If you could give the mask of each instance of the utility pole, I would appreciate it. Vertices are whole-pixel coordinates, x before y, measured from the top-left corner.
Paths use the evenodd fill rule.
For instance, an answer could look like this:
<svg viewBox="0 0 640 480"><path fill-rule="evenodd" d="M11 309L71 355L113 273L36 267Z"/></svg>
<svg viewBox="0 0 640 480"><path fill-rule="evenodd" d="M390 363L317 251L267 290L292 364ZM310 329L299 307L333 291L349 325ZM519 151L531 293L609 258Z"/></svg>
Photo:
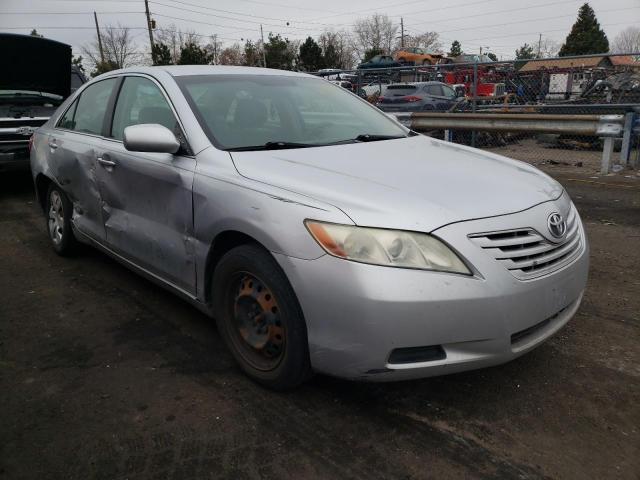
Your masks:
<svg viewBox="0 0 640 480"><path fill-rule="evenodd" d="M538 49L537 54L537 58L540 58L541 48L541 41L542 35L540 32L539 36Z"/></svg>
<svg viewBox="0 0 640 480"><path fill-rule="evenodd" d="M96 12L94 10L94 17L97 35L98 41L99 50L101 61L104 64L105 61L102 43L97 16Z"/></svg>
<svg viewBox="0 0 640 480"><path fill-rule="evenodd" d="M404 32L403 17L401 17L401 48L404 48Z"/></svg>
<svg viewBox="0 0 640 480"><path fill-rule="evenodd" d="M152 59L153 57L154 44L152 30L152 26L149 9L148 2L148 0L144 0L145 2L145 11L146 17L150 44Z"/></svg>
<svg viewBox="0 0 640 480"><path fill-rule="evenodd" d="M266 55L264 43L263 28L262 24L260 24L261 41L262 45L262 49L263 65L266 69L267 66L266 61Z"/></svg>

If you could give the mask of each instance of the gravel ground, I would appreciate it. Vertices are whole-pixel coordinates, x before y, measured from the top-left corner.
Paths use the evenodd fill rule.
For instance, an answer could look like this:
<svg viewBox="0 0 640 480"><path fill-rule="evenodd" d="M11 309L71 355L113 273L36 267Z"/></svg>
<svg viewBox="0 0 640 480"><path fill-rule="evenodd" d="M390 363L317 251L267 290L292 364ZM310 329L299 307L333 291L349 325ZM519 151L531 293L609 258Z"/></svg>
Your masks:
<svg viewBox="0 0 640 480"><path fill-rule="evenodd" d="M89 247L73 259L58 258L48 245L42 216L35 205L29 175L2 175L0 187L0 479L70 478L74 479L311 478L387 479L452 478L640 478L640 179L617 176L594 179L576 167L549 171L567 187L583 216L591 244L592 270L584 303L572 322L543 346L512 363L480 371L396 384L354 383L318 376L297 391L279 395L256 386L241 374L225 350L212 322L193 308Z"/></svg>

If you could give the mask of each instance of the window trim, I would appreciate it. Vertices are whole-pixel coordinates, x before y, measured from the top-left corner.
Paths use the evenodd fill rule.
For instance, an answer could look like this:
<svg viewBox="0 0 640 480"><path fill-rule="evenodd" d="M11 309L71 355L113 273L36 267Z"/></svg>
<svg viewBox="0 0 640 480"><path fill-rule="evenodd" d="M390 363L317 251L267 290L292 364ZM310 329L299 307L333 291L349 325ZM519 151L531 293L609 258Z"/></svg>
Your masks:
<svg viewBox="0 0 640 480"><path fill-rule="evenodd" d="M75 116L77 112L77 105L85 91L92 86L104 81L110 80L115 78L116 82L107 103L107 109L105 112L105 120L109 114L110 101L114 92L118 86L118 76L111 76L106 78L98 80L98 81L83 85L84 88L78 92L77 96L72 100L63 113L59 115L56 121L54 129L72 133L94 137L102 137L102 133L104 128L104 118L100 134L85 132L81 132L77 130L73 130L60 127L60 123L70 108L74 105L76 106L73 115L74 127L75 125Z"/></svg>
<svg viewBox="0 0 640 480"><path fill-rule="evenodd" d="M108 116L109 122L106 126L105 135L103 135L103 139L113 142L123 143L123 141L112 137L113 119L116 107L122 88L127 77L139 77L144 78L152 82L159 90L167 102L177 122L187 147L185 152L175 155L192 158L196 158L189 141L182 121L174 105L162 84L153 77L147 74L133 72L129 73L123 73L117 76L121 79L112 105L110 105L110 113Z"/></svg>

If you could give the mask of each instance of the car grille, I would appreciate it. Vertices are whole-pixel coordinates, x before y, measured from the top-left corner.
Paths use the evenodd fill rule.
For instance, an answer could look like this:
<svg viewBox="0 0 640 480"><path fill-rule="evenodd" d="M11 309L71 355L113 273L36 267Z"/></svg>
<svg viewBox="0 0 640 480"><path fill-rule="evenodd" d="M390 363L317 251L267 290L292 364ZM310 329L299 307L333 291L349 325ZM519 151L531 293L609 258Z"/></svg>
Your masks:
<svg viewBox="0 0 640 480"><path fill-rule="evenodd" d="M521 280L528 280L548 274L567 265L577 258L584 249L584 241L575 209L572 205L567 221L567 233L565 238L560 244L549 241L532 228L519 229L469 235L470 239L490 254L499 262L505 266L515 277Z"/></svg>

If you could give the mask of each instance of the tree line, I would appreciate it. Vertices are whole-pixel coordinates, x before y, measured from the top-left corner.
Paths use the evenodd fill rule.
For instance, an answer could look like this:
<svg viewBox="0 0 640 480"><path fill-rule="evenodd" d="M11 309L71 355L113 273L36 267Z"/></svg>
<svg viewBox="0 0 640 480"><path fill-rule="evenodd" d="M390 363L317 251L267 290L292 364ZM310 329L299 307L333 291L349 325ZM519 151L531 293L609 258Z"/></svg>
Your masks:
<svg viewBox="0 0 640 480"><path fill-rule="evenodd" d="M99 53L99 43L97 37L82 50L92 67L92 76L114 69L139 64L167 65L208 64L256 66L291 70L314 71L325 68L350 69L378 54L391 54L403 48L418 47L433 53L445 53L443 45L437 32L427 31L421 34L400 35L399 28L386 14L375 14L357 21L351 31L325 31L316 38L309 36L304 41L292 40L278 33L268 33L265 43L248 40L225 46L216 35L204 36L191 31L180 31L174 24L153 31L154 44L151 51L140 52L132 37L131 31L121 25L103 28L101 33L102 57ZM580 7L576 21L562 44L541 37L537 42L526 43L515 51L515 59L546 58L556 56L595 54L601 53L640 50L640 29L634 26L627 28L616 38L611 46L591 7L586 3ZM464 54L463 45L455 39L446 53L450 58ZM487 55L494 60L498 60L494 53L487 51Z"/></svg>

